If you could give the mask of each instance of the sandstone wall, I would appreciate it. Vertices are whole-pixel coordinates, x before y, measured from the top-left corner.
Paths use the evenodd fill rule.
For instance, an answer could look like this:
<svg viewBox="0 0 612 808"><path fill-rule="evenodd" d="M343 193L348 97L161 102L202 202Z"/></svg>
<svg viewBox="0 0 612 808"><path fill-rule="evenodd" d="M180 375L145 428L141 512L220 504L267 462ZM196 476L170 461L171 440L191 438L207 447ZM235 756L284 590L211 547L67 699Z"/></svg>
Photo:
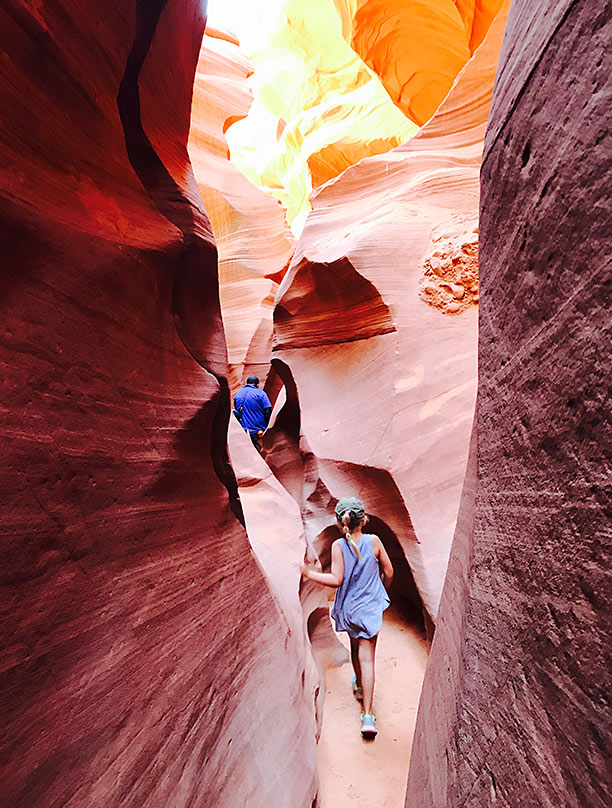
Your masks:
<svg viewBox="0 0 612 808"><path fill-rule="evenodd" d="M612 245L609 203L612 146L610 131L612 10L609 3L513 2L499 69L483 158L480 243L481 291L478 405L470 462L439 620L421 701L406 800L408 808L549 807L602 808L612 803L610 760L610 637L612 589L610 547L610 322Z"/></svg>
<svg viewBox="0 0 612 808"><path fill-rule="evenodd" d="M503 6L503 0L337 0L277 0L265 9L247 0L233 0L237 12L234 24L253 64L254 104L247 118L231 126L228 132L233 161L254 184L281 200L294 234L300 235L308 212L311 192L366 157L386 152L409 140L435 112L451 88L456 77L484 39L492 21Z"/></svg>
<svg viewBox="0 0 612 808"><path fill-rule="evenodd" d="M225 445L229 410L226 349L219 309L216 250L186 152L192 86L204 23L202 4L191 1L58 3L7 3L0 12L2 137L0 141L1 213L4 275L0 348L2 375L2 693L3 803L15 808L193 807L251 805L310 805L315 794L314 719L302 685L302 637L291 632L277 598L270 592L247 542Z"/></svg>
<svg viewBox="0 0 612 808"><path fill-rule="evenodd" d="M361 58L380 78L394 103L413 121L421 126L431 117L452 86L457 75L483 40L491 23L504 4L502 0L404 0L393 2L386 0L334 0L342 19L345 35Z"/></svg>
<svg viewBox="0 0 612 808"><path fill-rule="evenodd" d="M291 265L280 286L274 315L275 331L272 363L287 384L289 413L268 438L269 463L300 504L311 543L333 522L330 507L334 499L350 492L363 497L370 513L378 517L405 552L427 612L435 620L461 493L474 407L476 376L478 178L484 133L508 6L506 2L481 45L434 116L415 138L389 153L364 160L318 191Z"/></svg>
<svg viewBox="0 0 612 808"><path fill-rule="evenodd" d="M279 202L252 184L229 160L230 154L225 134L228 127L247 115L253 98L246 80L252 74L252 66L239 49L237 40L225 32L207 28L202 44L196 72L188 148L198 186L209 216L219 255L219 278L221 307L228 348L230 388L233 394L252 373L264 379L268 371L272 337L272 307L278 284L291 259L295 245Z"/></svg>

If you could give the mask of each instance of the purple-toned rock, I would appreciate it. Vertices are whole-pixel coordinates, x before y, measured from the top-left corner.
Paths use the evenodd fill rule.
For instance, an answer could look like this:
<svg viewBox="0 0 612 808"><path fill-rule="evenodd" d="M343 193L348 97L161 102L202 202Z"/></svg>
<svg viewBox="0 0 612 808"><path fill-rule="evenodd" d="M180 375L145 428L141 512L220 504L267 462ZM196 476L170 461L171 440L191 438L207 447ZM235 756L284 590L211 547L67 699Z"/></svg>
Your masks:
<svg viewBox="0 0 612 808"><path fill-rule="evenodd" d="M602 0L590 3L514 1L509 17L485 146L482 174L480 246L481 302L477 417L466 484L418 719L406 803L411 808L532 808L606 808L612 804L611 733L612 729L610 635L612 594L610 544L610 470L612 438L609 417L612 323L610 218L612 71L612 6Z"/></svg>

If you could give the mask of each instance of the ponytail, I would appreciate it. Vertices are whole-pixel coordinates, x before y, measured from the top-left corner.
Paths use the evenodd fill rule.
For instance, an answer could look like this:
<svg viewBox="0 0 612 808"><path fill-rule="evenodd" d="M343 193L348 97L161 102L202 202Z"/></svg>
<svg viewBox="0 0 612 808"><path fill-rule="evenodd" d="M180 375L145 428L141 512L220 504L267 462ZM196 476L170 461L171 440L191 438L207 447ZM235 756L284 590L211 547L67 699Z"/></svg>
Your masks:
<svg viewBox="0 0 612 808"><path fill-rule="evenodd" d="M346 510L342 516L342 528L344 535L345 540L351 545L354 550L356 554L358 559L362 559L358 549L357 545L351 536L349 525L351 521L352 514L350 510Z"/></svg>

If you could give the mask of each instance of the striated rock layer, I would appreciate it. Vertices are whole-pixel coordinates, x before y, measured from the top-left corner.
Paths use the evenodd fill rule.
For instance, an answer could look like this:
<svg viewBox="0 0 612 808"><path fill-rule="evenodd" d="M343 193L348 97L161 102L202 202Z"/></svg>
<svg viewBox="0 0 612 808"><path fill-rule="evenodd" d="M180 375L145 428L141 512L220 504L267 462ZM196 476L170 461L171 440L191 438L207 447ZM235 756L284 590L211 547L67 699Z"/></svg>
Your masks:
<svg viewBox="0 0 612 808"><path fill-rule="evenodd" d="M257 44L248 50L254 69L252 83L255 99L249 118L232 126L228 133L234 162L250 180L281 201L294 232L300 233L309 207L308 200L313 188L334 177L363 157L387 151L416 133L417 127L393 103L381 82L343 37L339 15L331 0L280 0L262 14L261 8L249 0L234 0L241 17L235 21L241 40L252 41L251 27L259 31Z"/></svg>
<svg viewBox="0 0 612 808"><path fill-rule="evenodd" d="M503 5L503 0L308 0L277 0L265 8L251 0L233 0L231 19L227 11L214 10L237 31L255 68L251 81L255 102L247 118L229 127L232 161L253 183L282 202L294 234L300 234L310 207L310 193L364 158L391 150L415 135L419 127L430 119L450 90L458 74L483 41L490 26Z"/></svg>
<svg viewBox="0 0 612 808"><path fill-rule="evenodd" d="M602 808L612 804L610 729L612 589L609 533L611 496L610 473L612 437L608 412L610 385L612 224L608 199L612 175L609 113L612 103L612 8L602 0L590 3L513 1L491 113L482 170L480 257L482 277L477 418L470 463L437 630L423 691L405 806L420 808L556 806Z"/></svg>
<svg viewBox="0 0 612 808"><path fill-rule="evenodd" d="M267 440L274 449L267 460L302 505L308 539L314 542L331 522L328 508L333 499L349 492L362 496L393 542L400 544L410 564L426 611L435 620L461 493L473 414L476 379L478 180L482 144L508 2L433 119L409 143L389 153L362 161L317 193L291 266L279 289L276 306L273 363L287 387L288 406L294 409ZM304 477L295 472L303 463Z"/></svg>
<svg viewBox="0 0 612 808"><path fill-rule="evenodd" d="M209 216L219 255L219 282L222 313L228 347L230 387L233 393L252 372L264 379L268 369L272 337L272 307L279 281L293 254L294 241L285 221L284 213L278 201L254 186L229 160L229 148L224 134L228 127L247 115L253 99L246 81L253 68L239 50L237 41L228 33L207 28L202 45L195 80L189 140L189 152L198 186Z"/></svg>
<svg viewBox="0 0 612 808"><path fill-rule="evenodd" d="M144 806L235 808L237 793L243 805L310 805L315 795L314 721L303 688L302 637L290 632L278 600L269 589L247 542L225 446L228 417L227 357L219 307L215 246L186 151L193 78L204 24L202 4L187 0L93 3L58 2L51 4L5 3L0 18L4 70L0 76L0 101L5 117L0 144L1 216L5 274L0 345L2 367L3 517L1 706L4 804L17 808Z"/></svg>
<svg viewBox="0 0 612 808"><path fill-rule="evenodd" d="M380 78L394 103L414 122L421 125L431 117L450 89L457 75L483 40L491 23L503 5L503 0L403 0L333 0L342 18L344 33L363 60Z"/></svg>

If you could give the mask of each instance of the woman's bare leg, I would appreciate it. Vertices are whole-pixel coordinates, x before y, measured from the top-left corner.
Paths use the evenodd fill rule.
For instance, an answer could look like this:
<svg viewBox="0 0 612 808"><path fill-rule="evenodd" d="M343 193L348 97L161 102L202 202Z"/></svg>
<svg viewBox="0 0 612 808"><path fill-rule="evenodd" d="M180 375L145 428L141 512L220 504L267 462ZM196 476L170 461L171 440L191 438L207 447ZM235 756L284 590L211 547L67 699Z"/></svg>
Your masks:
<svg viewBox="0 0 612 808"><path fill-rule="evenodd" d="M377 635L370 639L359 638L358 643L358 656L361 675L361 683L363 691L363 712L367 714L372 714L373 697L375 674L375 655Z"/></svg>
<svg viewBox="0 0 612 808"><path fill-rule="evenodd" d="M351 660L353 668L355 673L356 679L356 683L357 687L362 687L361 674L361 669L359 659L359 640L351 637L350 639L351 653Z"/></svg>

